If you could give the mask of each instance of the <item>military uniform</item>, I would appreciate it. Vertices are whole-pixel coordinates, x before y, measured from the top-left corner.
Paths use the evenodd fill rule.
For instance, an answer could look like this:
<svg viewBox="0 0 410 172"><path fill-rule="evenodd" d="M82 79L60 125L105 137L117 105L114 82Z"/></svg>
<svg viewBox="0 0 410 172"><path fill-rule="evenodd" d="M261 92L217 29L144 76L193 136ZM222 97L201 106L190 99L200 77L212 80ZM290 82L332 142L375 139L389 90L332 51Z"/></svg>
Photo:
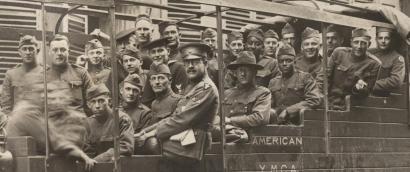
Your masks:
<svg viewBox="0 0 410 172"><path fill-rule="evenodd" d="M33 83L43 82L43 76L44 72L42 66L37 66L31 69L27 69L24 64L19 64L14 68L7 71L2 87L2 91L0 99L1 106L4 113L9 114L13 110L15 105L20 99L22 94L24 94L23 89L24 86L29 85Z"/></svg>
<svg viewBox="0 0 410 172"><path fill-rule="evenodd" d="M171 115L177 107L177 104L181 97L182 96L175 94L172 90L168 90L164 95L157 96L155 100L152 103L152 119L153 117L151 124L154 124L166 118L171 116Z"/></svg>
<svg viewBox="0 0 410 172"><path fill-rule="evenodd" d="M263 68L263 69L257 71L256 80L257 80L257 84L261 86L266 87L269 85L269 81L277 76L281 75L280 74L280 72L278 68L278 63L276 59L266 56L262 56L257 63L258 64L264 67Z"/></svg>
<svg viewBox="0 0 410 172"><path fill-rule="evenodd" d="M301 109L309 109L320 104L320 93L315 81L310 74L301 71L295 70L292 76L288 78L286 78L279 76L271 80L269 84L269 90L271 91L272 95L271 107L276 111L276 114L280 114L285 109L290 116L296 117ZM293 123L301 122L296 119L291 117L289 120Z"/></svg>
<svg viewBox="0 0 410 172"><path fill-rule="evenodd" d="M328 66L327 72L329 76L329 90L330 98L329 96L330 104L333 105L343 104L345 96L350 94L362 96L367 96L370 92L374 85L380 68L380 62L376 59L368 54L366 56L363 60L359 61L353 58L351 54L352 49L345 47L340 47L335 49L330 59ZM360 78L368 84L364 89L359 91L354 88L355 85Z"/></svg>
<svg viewBox="0 0 410 172"><path fill-rule="evenodd" d="M318 57L320 60L317 61L312 63L307 61L306 59L305 61L301 54L296 58L295 63L295 65L296 69L307 73L310 73L311 75L315 80L320 91L321 89L322 91L323 88L324 76L325 78L322 64L322 56Z"/></svg>
<svg viewBox="0 0 410 172"><path fill-rule="evenodd" d="M89 73L91 78L92 78L93 83L97 85L100 84L104 84L108 82L110 75L111 77L111 72L110 68L105 68L99 71L92 71L88 70Z"/></svg>
<svg viewBox="0 0 410 172"><path fill-rule="evenodd" d="M98 155L94 158L98 162L108 162L112 160L114 153L114 149L112 148L114 139L113 135L115 126L114 121L112 113L104 123L100 123L94 116L89 117L87 121L90 127L88 137L88 141L91 147L95 149ZM133 139L134 132L133 123L129 116L123 112L119 110L119 127L120 131L119 136L119 149L120 155L125 155L129 156L133 154L134 148L134 137Z"/></svg>
<svg viewBox="0 0 410 172"><path fill-rule="evenodd" d="M142 104L129 104L123 103L123 107L119 109L129 116L132 120L134 128L134 132L137 133L141 131L144 128L150 125L152 120L152 113L150 109L144 105Z"/></svg>
<svg viewBox="0 0 410 172"><path fill-rule="evenodd" d="M90 115L86 105L86 94L87 96L86 90L90 88L94 85L91 78L86 69L83 68L79 66L71 64L67 64L67 65L62 73L58 72L51 68L50 67L47 71L47 81L49 82L57 80L58 81L63 81L67 83L70 87L70 90L74 99L71 105L69 105L79 110L84 110L80 108L85 108L84 111L88 114L86 115Z"/></svg>
<svg viewBox="0 0 410 172"><path fill-rule="evenodd" d="M391 51L386 52L375 50L368 50L380 59L382 63L378 77L373 88L373 93L377 95L384 96L388 96L390 92L401 87L403 85L405 73L405 67L404 60L403 56L402 56L394 50L389 50Z"/></svg>

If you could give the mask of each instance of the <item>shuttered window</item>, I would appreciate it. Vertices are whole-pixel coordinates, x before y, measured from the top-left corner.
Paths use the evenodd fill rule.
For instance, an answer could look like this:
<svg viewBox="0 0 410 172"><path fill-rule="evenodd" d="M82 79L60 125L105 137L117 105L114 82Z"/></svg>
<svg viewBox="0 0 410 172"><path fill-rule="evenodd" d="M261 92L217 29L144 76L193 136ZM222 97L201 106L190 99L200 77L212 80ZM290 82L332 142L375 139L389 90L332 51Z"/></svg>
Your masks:
<svg viewBox="0 0 410 172"><path fill-rule="evenodd" d="M181 42L185 43L190 42L198 42L200 39L200 31L182 27L180 27L181 35ZM199 4L184 1L180 0L168 0L168 5L170 6L188 9L197 10L201 10L201 5ZM168 10L168 19L175 20L179 20L187 17L193 14L190 14L182 13L171 10ZM189 20L189 22L187 23L199 24L201 23L200 18L196 18L196 19Z"/></svg>

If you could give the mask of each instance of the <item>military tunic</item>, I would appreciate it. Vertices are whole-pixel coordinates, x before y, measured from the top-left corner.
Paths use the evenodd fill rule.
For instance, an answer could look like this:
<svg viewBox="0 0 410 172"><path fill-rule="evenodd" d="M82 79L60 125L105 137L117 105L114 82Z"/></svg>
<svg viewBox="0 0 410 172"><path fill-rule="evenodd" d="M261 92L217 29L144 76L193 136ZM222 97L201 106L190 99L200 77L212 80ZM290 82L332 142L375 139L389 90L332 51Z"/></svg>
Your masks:
<svg viewBox="0 0 410 172"><path fill-rule="evenodd" d="M301 109L309 109L319 105L321 101L320 97L320 93L317 85L315 81L312 76L308 73L303 72L298 70L295 70L292 76L288 78L286 78L279 76L271 80L269 84L269 89L272 94L271 108L275 110L278 115L284 110L286 110L288 114L294 115L299 113Z"/></svg>
<svg viewBox="0 0 410 172"><path fill-rule="evenodd" d="M216 87L209 77L205 76L202 81L195 84L188 84L184 95L178 103L174 112L170 117L158 123L156 137L163 142L163 153L170 153L179 156L200 160L202 159L206 146L206 143L210 144L209 130L214 119L217 113L219 98L218 91ZM189 129L193 129L196 141L193 145L186 146L182 146L180 142L169 140L169 137Z"/></svg>
<svg viewBox="0 0 410 172"><path fill-rule="evenodd" d="M133 122L134 132L137 133L141 131L144 128L150 125L152 120L152 113L150 109L144 105L142 104L137 104L139 105L133 104L129 104L123 103L123 107L119 110L121 110L125 113L131 118Z"/></svg>
<svg viewBox="0 0 410 172"><path fill-rule="evenodd" d="M267 88L260 86L256 86L251 88L241 89L236 87L229 89L225 91L225 98L223 103L224 105L226 116L231 119L231 125L238 127L247 129L248 128L265 125L269 123L270 115L271 97L271 93Z"/></svg>
<svg viewBox="0 0 410 172"><path fill-rule="evenodd" d="M110 78L111 69L107 68L105 68L99 71L92 71L88 70L89 73L92 80L94 84L98 85L99 84L106 84L108 80L109 76Z"/></svg>
<svg viewBox="0 0 410 172"><path fill-rule="evenodd" d="M368 50L378 58L382 63L380 71L376 82L373 88L373 93L377 95L383 96L387 96L392 91L401 87L404 81L405 73L405 67L404 60L403 56L402 56L394 50L393 50L386 52L380 50L374 49L370 50Z"/></svg>
<svg viewBox="0 0 410 172"><path fill-rule="evenodd" d="M20 99L23 93L23 87L30 84L43 82L43 74L44 74L42 66L37 66L32 69L27 70L25 66L20 64L15 67L16 68L11 69L6 72L4 81L2 87L2 91L0 97L0 104L4 113L9 114L13 109L15 105Z"/></svg>
<svg viewBox="0 0 410 172"><path fill-rule="evenodd" d="M108 114L110 115L104 123L100 123L94 115L88 118L89 129L88 136L88 141L92 148L96 149L97 155L94 159L98 162L108 162L112 160L114 154L113 143L113 139L114 139L113 135L115 126L114 121L112 114ZM129 156L133 154L134 148L134 137L133 139L134 132L133 123L129 116L121 111L119 111L119 151L121 155Z"/></svg>
<svg viewBox="0 0 410 172"><path fill-rule="evenodd" d="M257 71L256 78L257 84L261 86L266 87L269 85L269 81L277 76L281 75L278 67L278 63L277 60L268 56L262 56L257 63L258 64L264 67L263 68L263 69Z"/></svg>
<svg viewBox="0 0 410 172"><path fill-rule="evenodd" d="M170 90L166 93L156 98L152 103L152 119L151 124L154 124L170 116L174 112L177 107L177 104L181 97L181 96L176 94Z"/></svg>
<svg viewBox="0 0 410 172"><path fill-rule="evenodd" d="M312 63L305 60L302 54L301 54L296 58L295 63L295 68L298 70L308 73L310 73L312 77L316 80L317 85L320 91L321 90L323 89L324 76L325 77L323 68L322 63L322 58L321 56L317 57L320 59L317 61Z"/></svg>
<svg viewBox="0 0 410 172"><path fill-rule="evenodd" d="M67 83L70 87L70 92L71 92L74 99L70 106L74 107L78 110L83 110L88 114L86 115L91 115L89 110L86 105L86 90L90 88L94 85L90 76L86 69L82 67L76 65L70 64L66 64L68 65L64 68L62 73L58 72L57 72L51 68L50 67L47 71L47 81L49 82L57 80L58 81L63 81Z"/></svg>

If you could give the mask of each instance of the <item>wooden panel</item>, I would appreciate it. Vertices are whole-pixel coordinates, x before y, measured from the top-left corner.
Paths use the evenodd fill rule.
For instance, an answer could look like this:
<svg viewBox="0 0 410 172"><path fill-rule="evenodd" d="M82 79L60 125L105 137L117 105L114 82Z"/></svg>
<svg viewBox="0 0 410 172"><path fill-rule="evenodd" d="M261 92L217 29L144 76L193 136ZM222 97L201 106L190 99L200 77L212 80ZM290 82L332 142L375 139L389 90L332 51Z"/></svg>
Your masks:
<svg viewBox="0 0 410 172"><path fill-rule="evenodd" d="M227 159L228 169L232 171L261 171L266 170L271 171L269 170L276 167L286 166L285 170L300 169L302 168L302 161L301 154L291 154L285 153L287 154L259 154L237 155L227 155Z"/></svg>
<svg viewBox="0 0 410 172"><path fill-rule="evenodd" d="M303 127L299 126L295 126L277 125L266 125L268 126L263 126L249 130L249 136L292 136L296 136L301 135Z"/></svg>
<svg viewBox="0 0 410 172"><path fill-rule="evenodd" d="M330 136L335 137L379 137L381 134L381 127L380 125L376 123L352 122L331 122L330 125Z"/></svg>
<svg viewBox="0 0 410 172"><path fill-rule="evenodd" d="M37 150L35 142L33 138L31 137L9 137L7 141L8 141L7 148L12 153L14 157L23 157L28 156L37 155Z"/></svg>
<svg viewBox="0 0 410 172"><path fill-rule="evenodd" d="M302 134L303 136L307 136L322 137L324 136L324 121L315 121L305 120L304 122L304 126Z"/></svg>
<svg viewBox="0 0 410 172"><path fill-rule="evenodd" d="M406 101L406 97L402 95L391 95L388 97L375 97L371 96L364 99L352 97L351 100L352 107L353 106L363 106L368 107L387 108L396 108L405 109L407 108Z"/></svg>
<svg viewBox="0 0 410 172"><path fill-rule="evenodd" d="M403 124L407 123L407 110L403 109L380 109L365 107L352 107L350 112L334 112L336 111L329 112L329 120L332 121L342 121L363 122L371 122L392 123L403 123Z"/></svg>
<svg viewBox="0 0 410 172"><path fill-rule="evenodd" d="M304 119L307 120L316 120L323 121L324 119L324 110L322 109L319 109L315 110L305 110L304 115Z"/></svg>
<svg viewBox="0 0 410 172"><path fill-rule="evenodd" d="M303 137L303 153L325 153L325 139L322 137Z"/></svg>

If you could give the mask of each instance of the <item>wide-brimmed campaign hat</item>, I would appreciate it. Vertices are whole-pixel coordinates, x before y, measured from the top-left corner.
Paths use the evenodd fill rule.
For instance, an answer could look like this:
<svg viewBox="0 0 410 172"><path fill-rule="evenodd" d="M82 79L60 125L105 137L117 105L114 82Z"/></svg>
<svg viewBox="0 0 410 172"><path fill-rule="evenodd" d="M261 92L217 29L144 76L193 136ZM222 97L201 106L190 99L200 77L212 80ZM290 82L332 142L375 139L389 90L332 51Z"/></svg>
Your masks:
<svg viewBox="0 0 410 172"><path fill-rule="evenodd" d="M262 69L264 67L256 63L256 59L254 54L250 51L244 51L240 53L239 52L238 56L237 60L236 60L227 66L228 69L233 69L233 70L239 67L240 66L249 66L257 69L258 70Z"/></svg>

